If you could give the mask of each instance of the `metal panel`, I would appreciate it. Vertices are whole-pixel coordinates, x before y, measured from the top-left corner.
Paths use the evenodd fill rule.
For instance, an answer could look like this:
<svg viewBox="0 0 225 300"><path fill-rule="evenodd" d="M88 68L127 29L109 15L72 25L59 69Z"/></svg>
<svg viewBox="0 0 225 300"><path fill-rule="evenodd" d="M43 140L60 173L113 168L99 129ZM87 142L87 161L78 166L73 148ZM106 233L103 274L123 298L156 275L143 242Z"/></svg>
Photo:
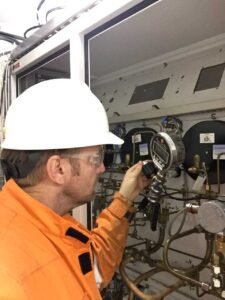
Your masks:
<svg viewBox="0 0 225 300"><path fill-rule="evenodd" d="M221 63L223 64L220 64L204 68L201 71L194 90L195 92L213 88L218 88L220 84L223 74L225 67L225 63Z"/></svg>
<svg viewBox="0 0 225 300"><path fill-rule="evenodd" d="M163 96L169 81L169 78L165 78L167 79L164 79L152 82L142 85L136 86L128 105L140 103L154 100L159 99L161 99Z"/></svg>

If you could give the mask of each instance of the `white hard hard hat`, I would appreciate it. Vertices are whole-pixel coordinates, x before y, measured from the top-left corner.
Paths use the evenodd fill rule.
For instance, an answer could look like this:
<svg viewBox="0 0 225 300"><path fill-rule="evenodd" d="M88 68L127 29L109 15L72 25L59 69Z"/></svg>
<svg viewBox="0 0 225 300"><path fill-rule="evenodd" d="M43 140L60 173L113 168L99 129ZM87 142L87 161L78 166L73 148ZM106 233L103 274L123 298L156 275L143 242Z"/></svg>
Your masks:
<svg viewBox="0 0 225 300"><path fill-rule="evenodd" d="M26 90L13 101L7 113L5 124L5 139L2 145L2 149L23 150L65 149L107 144L122 144L124 141L109 131L108 119L104 108L99 99L95 96L84 82L78 80L66 79L52 79L37 84Z"/></svg>

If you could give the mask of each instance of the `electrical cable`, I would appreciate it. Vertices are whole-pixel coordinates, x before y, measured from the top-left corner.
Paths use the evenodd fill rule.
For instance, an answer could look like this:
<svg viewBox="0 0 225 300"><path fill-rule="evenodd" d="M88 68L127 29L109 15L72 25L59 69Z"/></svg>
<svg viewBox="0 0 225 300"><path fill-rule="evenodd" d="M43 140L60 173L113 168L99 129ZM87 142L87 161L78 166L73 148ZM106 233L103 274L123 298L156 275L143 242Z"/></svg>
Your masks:
<svg viewBox="0 0 225 300"><path fill-rule="evenodd" d="M12 38L5 35L1 35L0 33L0 40L2 40L8 42L12 44L16 44L17 45L21 43L16 40Z"/></svg>
<svg viewBox="0 0 225 300"><path fill-rule="evenodd" d="M36 11L36 15L37 21L39 26L41 26L41 24L39 18L39 12L42 5L44 4L45 0L41 0L38 5Z"/></svg>
<svg viewBox="0 0 225 300"><path fill-rule="evenodd" d="M180 193L178 191L173 193L168 193L167 191L167 187L165 186L163 186L163 188L165 195L172 199L179 201L183 201L198 200L200 196L200 195L195 196L187 198L181 198L172 196L172 194L176 194Z"/></svg>
<svg viewBox="0 0 225 300"><path fill-rule="evenodd" d="M37 29L42 27L42 25L37 25L33 26L27 29L24 33L24 38L27 39L28 37L27 38L27 33L31 31L32 30Z"/></svg>
<svg viewBox="0 0 225 300"><path fill-rule="evenodd" d="M19 36L8 33L1 31L0 32L0 40L3 40L12 44L20 45L19 44L25 39Z"/></svg>
<svg viewBox="0 0 225 300"><path fill-rule="evenodd" d="M13 44L15 43L18 44L18 42L16 42L10 38L3 36L0 35L0 40L2 40L10 43Z"/></svg>
<svg viewBox="0 0 225 300"><path fill-rule="evenodd" d="M11 38L15 40L19 40L23 41L25 39L22 37L14 34L3 32L4 31L0 31L0 35L9 36L7 37Z"/></svg>
<svg viewBox="0 0 225 300"><path fill-rule="evenodd" d="M41 8L45 1L46 0L41 0L38 5L36 9L36 16L38 25L34 25L34 26L28 28L24 33L24 37L25 39L29 38L27 37L27 33L31 31L32 30L40 28L44 25L40 23L39 16L39 12Z"/></svg>
<svg viewBox="0 0 225 300"><path fill-rule="evenodd" d="M53 8L47 11L45 15L45 19L46 23L48 22L48 18L49 14L57 10L60 10L65 8L65 6L59 6L54 8Z"/></svg>

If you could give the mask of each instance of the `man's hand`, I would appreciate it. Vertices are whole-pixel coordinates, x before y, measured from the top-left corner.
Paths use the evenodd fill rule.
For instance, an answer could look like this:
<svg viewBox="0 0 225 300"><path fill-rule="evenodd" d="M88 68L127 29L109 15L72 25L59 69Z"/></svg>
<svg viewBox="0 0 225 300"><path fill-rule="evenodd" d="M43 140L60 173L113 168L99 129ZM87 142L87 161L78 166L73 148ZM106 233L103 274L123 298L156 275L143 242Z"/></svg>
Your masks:
<svg viewBox="0 0 225 300"><path fill-rule="evenodd" d="M142 170L143 163L140 161L127 170L127 171L124 177L119 191L123 197L127 199L128 201L133 202L142 190L151 183L151 179L148 179L143 175Z"/></svg>

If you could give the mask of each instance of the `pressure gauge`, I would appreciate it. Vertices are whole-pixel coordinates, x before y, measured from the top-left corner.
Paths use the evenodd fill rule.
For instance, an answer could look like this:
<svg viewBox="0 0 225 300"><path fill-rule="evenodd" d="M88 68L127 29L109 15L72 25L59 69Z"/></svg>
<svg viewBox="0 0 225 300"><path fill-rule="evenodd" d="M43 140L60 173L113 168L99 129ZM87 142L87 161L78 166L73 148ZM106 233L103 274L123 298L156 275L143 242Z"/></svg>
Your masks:
<svg viewBox="0 0 225 300"><path fill-rule="evenodd" d="M175 133L170 133L170 136L168 133L164 132L159 132L153 136L151 140L151 144L150 148L152 160L155 165L159 170L164 171L165 171L173 167L182 163L185 157L185 149L181 138L179 134Z"/></svg>
<svg viewBox="0 0 225 300"><path fill-rule="evenodd" d="M198 214L199 224L207 231L213 233L218 233L225 230L225 205L223 202L217 201L210 201L202 204L198 209Z"/></svg>

